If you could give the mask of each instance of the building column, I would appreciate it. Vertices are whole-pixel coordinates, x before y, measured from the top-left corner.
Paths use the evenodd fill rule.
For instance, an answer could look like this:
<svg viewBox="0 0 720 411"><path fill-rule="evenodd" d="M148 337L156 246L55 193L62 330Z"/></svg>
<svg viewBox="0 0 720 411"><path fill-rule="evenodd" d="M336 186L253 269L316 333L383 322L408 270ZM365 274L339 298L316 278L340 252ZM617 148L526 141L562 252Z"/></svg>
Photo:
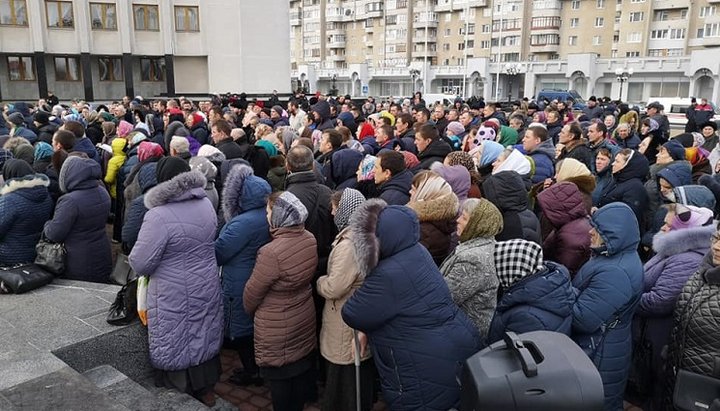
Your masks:
<svg viewBox="0 0 720 411"><path fill-rule="evenodd" d="M173 55L165 54L166 84L166 91L168 98L176 95L175 86L174 63Z"/></svg>
<svg viewBox="0 0 720 411"><path fill-rule="evenodd" d="M91 68L91 61L89 53L81 53L80 60L81 58L81 67L85 98L86 101L94 101L93 80Z"/></svg>
<svg viewBox="0 0 720 411"><path fill-rule="evenodd" d="M45 98L48 94L47 73L45 61L45 52L39 51L34 53L34 61L36 70L36 74L38 87L38 94L40 98Z"/></svg>
<svg viewBox="0 0 720 411"><path fill-rule="evenodd" d="M133 71L132 67L133 63L132 59L132 55L128 53L124 53L122 56L122 60L125 83L125 94L131 98L135 97L134 88Z"/></svg>
<svg viewBox="0 0 720 411"><path fill-rule="evenodd" d="M720 83L718 79L719 76L716 75L711 77L713 79L712 102L718 102L719 99L720 101Z"/></svg>

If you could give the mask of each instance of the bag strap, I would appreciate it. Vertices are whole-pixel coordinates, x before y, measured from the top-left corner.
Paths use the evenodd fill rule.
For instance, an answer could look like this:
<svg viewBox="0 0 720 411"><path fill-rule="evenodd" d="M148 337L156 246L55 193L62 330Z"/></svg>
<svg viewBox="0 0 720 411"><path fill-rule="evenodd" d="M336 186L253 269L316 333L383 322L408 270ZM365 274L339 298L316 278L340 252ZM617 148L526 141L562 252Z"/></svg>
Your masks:
<svg viewBox="0 0 720 411"><path fill-rule="evenodd" d="M603 344L604 340L607 335L611 330L616 328L621 322L620 318L625 312L628 309L635 306L640 299L641 294L638 294L625 305L618 310L613 314L613 320L609 322L602 323L600 327L601 331L601 336L598 342L594 344L594 348L591 356L590 357L594 361L599 349Z"/></svg>

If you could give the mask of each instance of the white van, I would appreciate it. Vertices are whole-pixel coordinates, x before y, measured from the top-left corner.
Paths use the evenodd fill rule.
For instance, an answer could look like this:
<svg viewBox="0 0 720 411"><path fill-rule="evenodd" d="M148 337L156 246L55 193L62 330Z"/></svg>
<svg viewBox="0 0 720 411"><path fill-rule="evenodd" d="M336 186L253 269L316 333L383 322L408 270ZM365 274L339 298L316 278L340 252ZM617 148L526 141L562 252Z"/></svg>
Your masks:
<svg viewBox="0 0 720 411"><path fill-rule="evenodd" d="M667 115L671 127L683 127L687 124L686 112L691 103L691 98L665 98L661 97L659 98L650 98L646 105L656 101L663 105L665 114ZM716 121L720 121L720 116L716 113L713 119Z"/></svg>

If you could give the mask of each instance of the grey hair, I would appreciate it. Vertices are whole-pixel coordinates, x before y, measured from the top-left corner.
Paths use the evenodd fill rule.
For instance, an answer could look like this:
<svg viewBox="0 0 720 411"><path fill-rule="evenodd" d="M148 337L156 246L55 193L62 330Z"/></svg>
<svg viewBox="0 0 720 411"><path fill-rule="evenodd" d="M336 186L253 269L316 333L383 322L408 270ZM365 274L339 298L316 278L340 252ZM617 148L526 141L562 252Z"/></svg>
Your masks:
<svg viewBox="0 0 720 411"><path fill-rule="evenodd" d="M464 213L471 214L474 210L476 208L481 204L481 200L476 198L467 198L461 207L461 212Z"/></svg>
<svg viewBox="0 0 720 411"><path fill-rule="evenodd" d="M286 160L287 167L290 172L298 172L309 171L313 169L314 159L312 151L307 146L298 145L289 150Z"/></svg>
<svg viewBox="0 0 720 411"><path fill-rule="evenodd" d="M185 153L189 152L189 142L186 137L178 136L173 136L170 143L170 148L174 150L179 153Z"/></svg>

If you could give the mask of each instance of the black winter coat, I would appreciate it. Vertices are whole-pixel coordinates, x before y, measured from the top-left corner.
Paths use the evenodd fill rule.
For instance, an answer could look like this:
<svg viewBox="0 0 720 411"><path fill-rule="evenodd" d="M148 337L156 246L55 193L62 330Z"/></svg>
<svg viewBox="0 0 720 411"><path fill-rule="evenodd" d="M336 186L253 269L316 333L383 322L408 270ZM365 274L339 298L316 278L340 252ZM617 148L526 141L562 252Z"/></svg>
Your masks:
<svg viewBox="0 0 720 411"><path fill-rule="evenodd" d="M512 239L524 239L542 245L540 223L537 217L528 207L528 195L522 178L516 171L502 171L487 178L482 185L483 196L495 205L503 215L503 230L495 237L497 241L504 241Z"/></svg>
<svg viewBox="0 0 720 411"><path fill-rule="evenodd" d="M648 195L645 189L643 182L649 171L649 165L647 159L638 152L634 152L627 165L617 173L613 175L613 180L605 189L601 195L598 206L598 208L614 202L622 202L628 205L633 211L643 233L643 215L648 206Z"/></svg>
<svg viewBox="0 0 720 411"><path fill-rule="evenodd" d="M286 190L294 194L303 204L307 208L308 216L305 222L305 228L315 236L317 243L318 256L321 264L324 259L325 263L330 252L331 245L337 233L336 228L332 221L330 198L332 191L325 185L318 183L316 175L313 171L307 171L303 172L297 172L289 174L286 179Z"/></svg>
<svg viewBox="0 0 720 411"><path fill-rule="evenodd" d="M431 165L435 162L443 163L445 158L453 149L445 142L439 139L431 142L425 150L418 154L418 160L421 162L412 169L413 173L416 173L423 170L429 170Z"/></svg>
<svg viewBox="0 0 720 411"><path fill-rule="evenodd" d="M413 175L410 171L405 170L400 173L391 177L391 179L383 183L378 187L379 193L378 197L384 200L389 205L406 205L410 199L410 192Z"/></svg>

